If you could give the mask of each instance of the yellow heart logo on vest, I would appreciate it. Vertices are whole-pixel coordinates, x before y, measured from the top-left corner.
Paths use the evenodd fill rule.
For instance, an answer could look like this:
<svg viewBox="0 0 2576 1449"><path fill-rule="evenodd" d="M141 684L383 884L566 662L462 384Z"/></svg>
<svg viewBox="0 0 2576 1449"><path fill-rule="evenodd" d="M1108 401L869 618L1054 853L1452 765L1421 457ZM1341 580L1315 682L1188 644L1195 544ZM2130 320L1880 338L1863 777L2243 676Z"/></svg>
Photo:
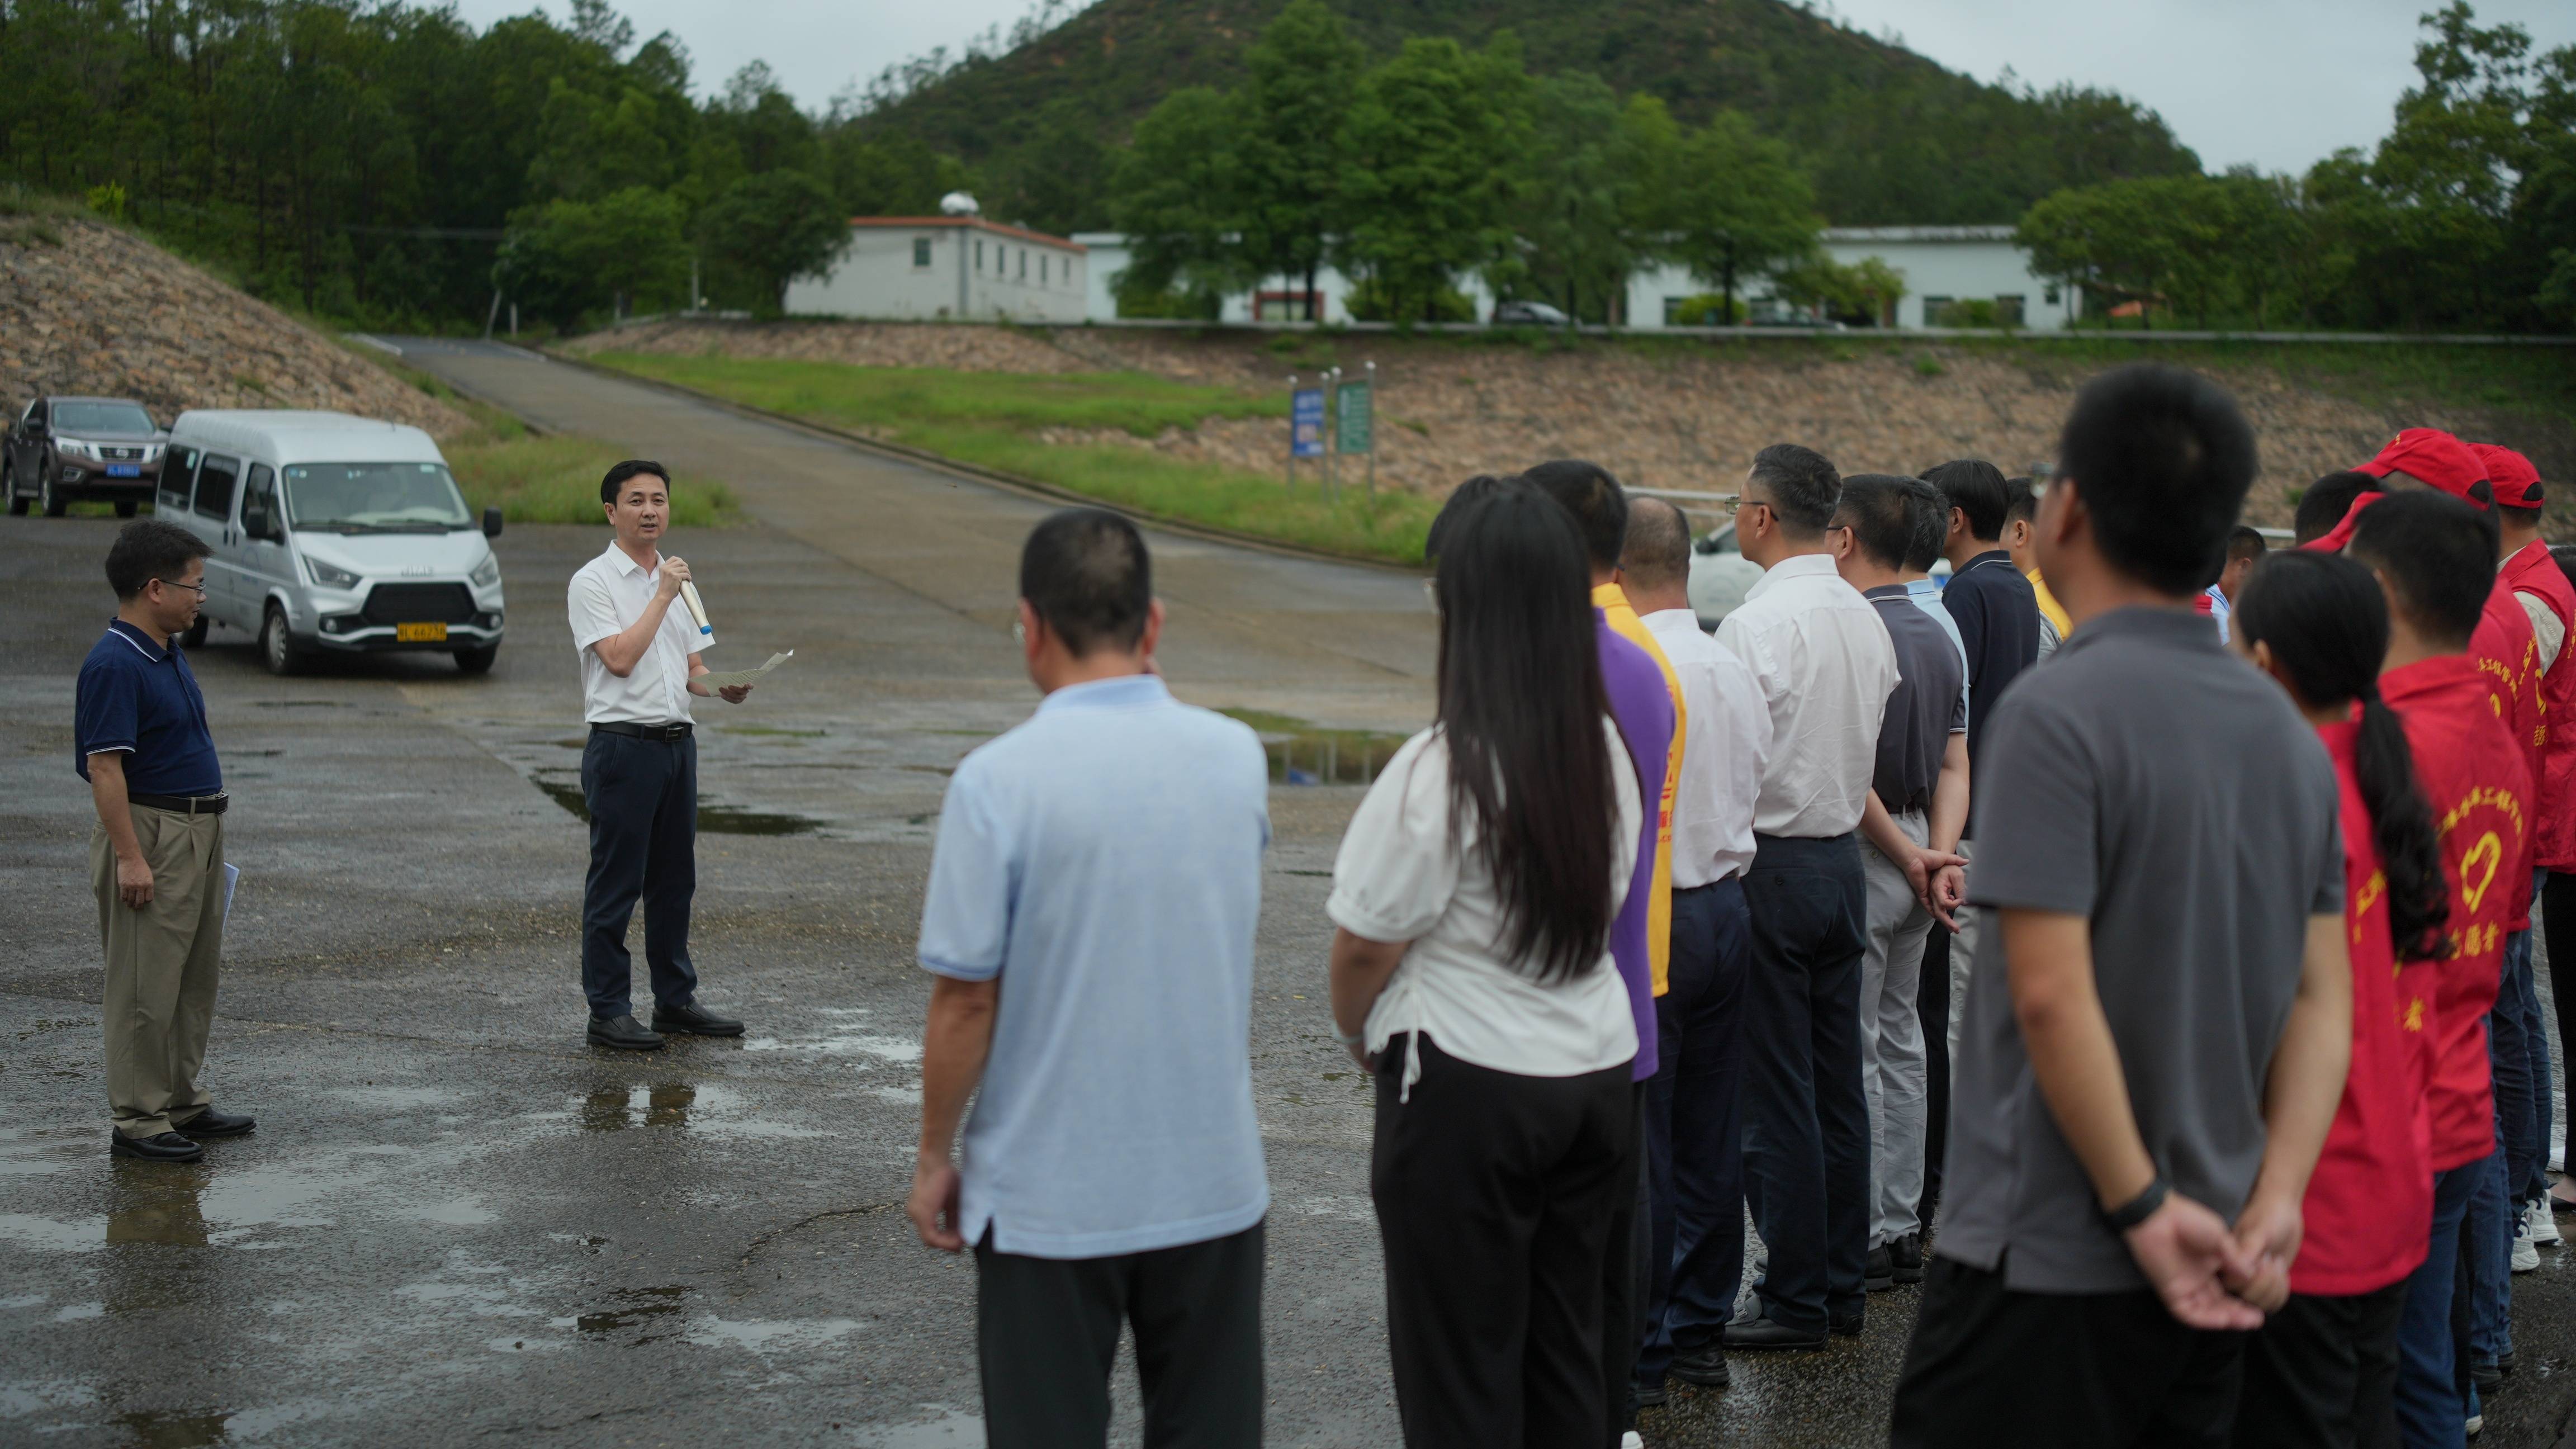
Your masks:
<svg viewBox="0 0 2576 1449"><path fill-rule="evenodd" d="M2463 893L2470 911L2476 911L2502 864L2502 850L2499 836L2492 831L2483 835L2460 861L2460 876ZM2481 862L2484 868L2482 875L2477 872Z"/></svg>

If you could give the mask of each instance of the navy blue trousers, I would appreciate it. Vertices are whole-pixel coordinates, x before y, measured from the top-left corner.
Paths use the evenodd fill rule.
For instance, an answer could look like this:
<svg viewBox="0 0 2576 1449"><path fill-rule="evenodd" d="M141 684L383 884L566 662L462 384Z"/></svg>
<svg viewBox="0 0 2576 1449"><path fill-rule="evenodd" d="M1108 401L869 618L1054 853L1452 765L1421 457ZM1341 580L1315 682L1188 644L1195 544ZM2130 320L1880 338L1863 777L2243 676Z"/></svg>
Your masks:
<svg viewBox="0 0 2576 1449"><path fill-rule="evenodd" d="M1870 1214L1870 1130L1862 1078L1858 1019L1866 888L1856 835L1821 840L1757 835L1757 857L1744 882L1751 927L1751 959L1742 1018L1744 1157L1747 1203L1770 1254L1763 1278L1754 1286L1767 1318L1790 1328L1822 1333L1833 1320L1855 1320L1863 1313Z"/></svg>
<svg viewBox="0 0 2576 1449"><path fill-rule="evenodd" d="M694 886L694 840L697 800L695 739L649 740L593 731L585 747L580 777L590 818L591 854L583 911L582 970L584 988L593 1017L612 1018L631 1012L631 957L624 940L640 894L643 903L646 956L655 997L664 1007L692 1004L698 980L688 952L688 931Z"/></svg>
<svg viewBox="0 0 2576 1449"><path fill-rule="evenodd" d="M1668 993L1657 1000L1659 1063L1649 1086L1646 1124L1652 1255L1646 1333L1636 1366L1636 1380L1648 1387L1661 1382L1677 1347L1697 1347L1715 1339L1732 1317L1743 1268L1743 1173L1741 1148L1742 1016L1752 931L1740 876L1699 887L1674 890Z"/></svg>

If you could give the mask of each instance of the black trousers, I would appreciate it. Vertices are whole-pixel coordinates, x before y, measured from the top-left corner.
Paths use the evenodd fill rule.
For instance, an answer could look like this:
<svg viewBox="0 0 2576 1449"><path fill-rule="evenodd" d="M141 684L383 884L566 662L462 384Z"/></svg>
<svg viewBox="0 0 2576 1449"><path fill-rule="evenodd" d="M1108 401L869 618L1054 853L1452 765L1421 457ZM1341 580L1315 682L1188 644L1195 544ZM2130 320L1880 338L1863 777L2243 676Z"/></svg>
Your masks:
<svg viewBox="0 0 2576 1449"><path fill-rule="evenodd" d="M986 1240L976 1246L978 1345L988 1444L994 1449L1103 1449L1111 1415L1108 1383L1123 1325L1133 1328L1148 1449L1228 1449L1260 1443L1265 1400L1261 1318L1266 1225L1258 1224L1228 1237L1134 1254L1074 1260L1048 1259L998 1252Z"/></svg>
<svg viewBox="0 0 2576 1449"><path fill-rule="evenodd" d="M1522 1076L1463 1063L1416 1033L1409 1048L1423 1054L1420 1077L1399 1101L1409 1036L1399 1034L1380 1057L1370 1187L1382 1234L1393 1376L1405 1445L1419 1449L1597 1449L1612 1418L1604 1356L1605 1282L1612 1218L1632 1211L1637 1188L1636 1095L1627 1065L1565 1079Z"/></svg>
<svg viewBox="0 0 2576 1449"><path fill-rule="evenodd" d="M2003 1276L1935 1255L1927 1265L1926 1288L1898 1382L1891 1427L1892 1449L2011 1449L2017 1445L2052 1449L2226 1449L2235 1423L2246 1335L2192 1330L2175 1321L2152 1290L2094 1295L2021 1293L2006 1289Z"/></svg>
<svg viewBox="0 0 2576 1449"><path fill-rule="evenodd" d="M2576 1017L2576 874L2550 871L2545 878L2540 904L2560 1044L2571 1060L2558 1063L2562 1081L2576 1064ZM2576 1109L2564 1124L2564 1160L2571 1172L2576 1172ZM2571 949L2562 956L2555 947L2566 942ZM2576 1093L2576 1083L2569 1083L2570 1091Z"/></svg>
<svg viewBox="0 0 2576 1449"><path fill-rule="evenodd" d="M624 938L640 894L644 903L646 956L656 1000L668 1007L692 1003L698 980L688 952L688 932L694 885L694 839L697 803L695 737L665 742L594 731L587 737L580 774L590 822L591 858L585 886L582 949L583 985L593 1017L612 1018L631 1011L631 957Z"/></svg>
<svg viewBox="0 0 2576 1449"><path fill-rule="evenodd" d="M2374 1292L2348 1296L2295 1295L2247 1339L2242 1393L2236 1419L2234 1443L2241 1449L2395 1449L2398 1439L2394 1392L2399 1362L2397 1331L2408 1283L2405 1279Z"/></svg>
<svg viewBox="0 0 2576 1449"><path fill-rule="evenodd" d="M1785 1326L1816 1332L1863 1314L1870 1216L1870 1128L1861 1072L1859 1005L1866 889L1856 836L1801 840L1758 835L1757 857L1744 882L1752 932L1744 1017L1744 1162L1747 1200L1770 1257L1757 1291L1766 1317Z"/></svg>
<svg viewBox="0 0 2576 1449"><path fill-rule="evenodd" d="M1648 1095L1647 1152L1652 1190L1652 1275L1645 1336L1635 1365L1638 1384L1660 1385L1676 1349L1695 1348L1717 1337L1732 1317L1743 1268L1743 1176L1741 1146L1742 1013L1750 951L1750 926L1741 878L1673 892L1673 936L1667 995L1657 999L1659 1064Z"/></svg>
<svg viewBox="0 0 2576 1449"><path fill-rule="evenodd" d="M1924 1187L1918 1218L1928 1231L1934 1223L1942 1188L1951 1073L1947 1036L1950 1012L1952 932L1935 921L1927 937L1918 990L1918 1003L1927 1055L1927 1085Z"/></svg>

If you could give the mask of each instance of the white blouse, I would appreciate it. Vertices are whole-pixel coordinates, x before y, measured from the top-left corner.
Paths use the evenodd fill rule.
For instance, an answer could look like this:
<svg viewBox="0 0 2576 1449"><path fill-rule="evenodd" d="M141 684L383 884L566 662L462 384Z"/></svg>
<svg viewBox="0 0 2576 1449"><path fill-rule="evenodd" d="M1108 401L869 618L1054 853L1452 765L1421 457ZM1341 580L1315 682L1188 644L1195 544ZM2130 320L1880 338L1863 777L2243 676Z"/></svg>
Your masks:
<svg viewBox="0 0 2576 1449"><path fill-rule="evenodd" d="M1450 754L1439 726L1411 737L1386 766L1351 821L1336 860L1328 914L1337 925L1371 941L1411 943L1368 1017L1363 1034L1368 1051L1378 1053L1399 1032L1427 1033L1450 1055L1492 1070L1527 1076L1563 1078L1631 1063L1639 1046L1627 990L1606 949L1595 966L1570 980L1543 984L1508 959L1503 897L1479 846L1473 814L1454 820L1450 806ZM1614 914L1624 901L1636 856L1642 817L1637 779L1614 723L1604 717L1602 736L1616 791L1609 901ZM1408 1055L1404 1091L1419 1077L1419 1057Z"/></svg>

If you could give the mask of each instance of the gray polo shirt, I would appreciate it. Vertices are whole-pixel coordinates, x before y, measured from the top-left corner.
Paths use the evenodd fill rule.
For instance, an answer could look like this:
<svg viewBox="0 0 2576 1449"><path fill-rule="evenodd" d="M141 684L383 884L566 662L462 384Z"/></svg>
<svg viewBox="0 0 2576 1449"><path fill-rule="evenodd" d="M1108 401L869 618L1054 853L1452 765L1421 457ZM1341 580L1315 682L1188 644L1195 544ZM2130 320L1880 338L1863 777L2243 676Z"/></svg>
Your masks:
<svg viewBox="0 0 2576 1449"><path fill-rule="evenodd" d="M1928 810L1950 736L1968 729L1964 658L1953 638L1914 600L1907 585L1900 582L1863 591L1888 628L1898 664L1899 683L1889 698L1877 742L1872 787L1892 815Z"/></svg>
<svg viewBox="0 0 2576 1449"><path fill-rule="evenodd" d="M2138 607L2097 617L2061 646L2048 668L2027 673L1998 704L1984 744L1978 851L1967 885L1975 905L2088 915L2097 984L2147 1149L2177 1190L2232 1220L2249 1196L2264 1150L2263 1085L2299 981L2307 919L2340 911L2343 877L2336 777L2326 751L2277 686L2225 652L2205 618L2189 610ZM2123 1242L2101 1219L2093 1190L2037 1087L2012 1008L1999 926L1980 933L1954 1077L1939 1254L1984 1270L2000 1266L2011 1290L2102 1294L2146 1286Z"/></svg>

